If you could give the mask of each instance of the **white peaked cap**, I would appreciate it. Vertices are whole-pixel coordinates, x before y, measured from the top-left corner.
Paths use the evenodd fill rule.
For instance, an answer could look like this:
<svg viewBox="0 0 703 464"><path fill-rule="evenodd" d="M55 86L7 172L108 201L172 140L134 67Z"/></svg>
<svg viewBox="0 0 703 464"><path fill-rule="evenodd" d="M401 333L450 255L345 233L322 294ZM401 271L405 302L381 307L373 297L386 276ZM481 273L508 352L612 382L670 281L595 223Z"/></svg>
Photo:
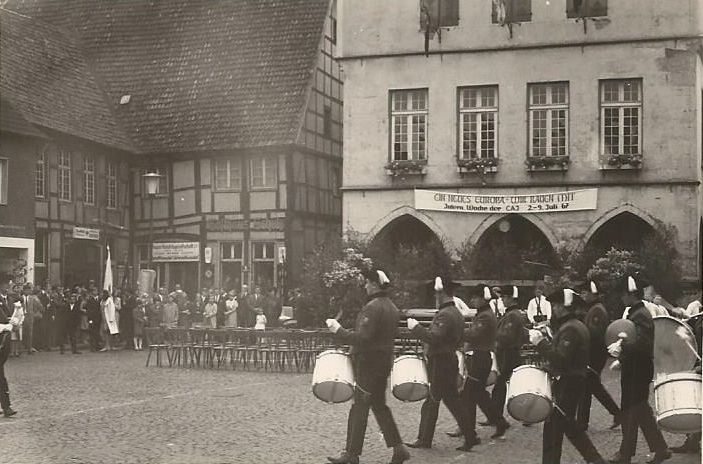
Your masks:
<svg viewBox="0 0 703 464"><path fill-rule="evenodd" d="M567 307L571 306L571 305L573 301L573 297L574 291L568 288L563 290L564 302L564 306Z"/></svg>
<svg viewBox="0 0 703 464"><path fill-rule="evenodd" d="M638 290L637 285L633 277L632 276L628 276L627 283L628 288L628 292L634 292Z"/></svg>
<svg viewBox="0 0 703 464"><path fill-rule="evenodd" d="M378 278L380 284L383 285L391 283L389 279L383 270L377 270Z"/></svg>
<svg viewBox="0 0 703 464"><path fill-rule="evenodd" d="M484 286L484 291L483 289L484 295L484 299L489 300L490 300L492 296L491 293L490 289L488 286Z"/></svg>
<svg viewBox="0 0 703 464"><path fill-rule="evenodd" d="M437 291L442 291L444 288L443 283L441 277L436 277L435 279L434 290Z"/></svg>
<svg viewBox="0 0 703 464"><path fill-rule="evenodd" d="M598 293L598 289L596 284L594 281L590 281L590 289L591 293L597 294Z"/></svg>
<svg viewBox="0 0 703 464"><path fill-rule="evenodd" d="M519 290L517 286L513 286L513 290L512 297L514 298L518 298L519 292Z"/></svg>

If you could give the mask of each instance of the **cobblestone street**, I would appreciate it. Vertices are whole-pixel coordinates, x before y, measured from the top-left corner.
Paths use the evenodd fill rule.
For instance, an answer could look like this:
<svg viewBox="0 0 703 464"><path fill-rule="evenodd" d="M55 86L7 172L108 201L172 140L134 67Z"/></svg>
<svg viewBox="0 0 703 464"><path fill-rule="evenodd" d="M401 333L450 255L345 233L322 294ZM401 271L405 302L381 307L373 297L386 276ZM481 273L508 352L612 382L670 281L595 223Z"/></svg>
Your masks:
<svg viewBox="0 0 703 464"><path fill-rule="evenodd" d="M343 447L349 404L327 405L314 398L310 391L311 374L290 374L221 370L144 367L146 352L121 351L110 353L86 353L74 356L50 352L10 359L6 366L14 408L20 412L13 419L0 419L4 463L272 463L325 463L327 455L337 455ZM534 464L540 462L542 426L524 427L513 421L504 440L493 442L488 438L494 429L481 427L478 432L484 442L469 453L454 451L460 440L450 438L443 433L454 428L448 411L442 407L433 450L412 450L411 463L514 463ZM592 412L591 435L598 449L608 458L620 443L620 432L607 430L612 420L596 401ZM390 403L405 441L414 440L418 425L420 404L403 404L391 398ZM385 447L375 421L371 417L362 463L387 463L391 454ZM700 462L700 455L675 455L668 464L691 464ZM570 444L565 442L563 464L582 462ZM641 435L635 462L644 463L647 450ZM606 379L610 391L617 393L617 377L608 372ZM670 447L680 444L684 437L665 434Z"/></svg>

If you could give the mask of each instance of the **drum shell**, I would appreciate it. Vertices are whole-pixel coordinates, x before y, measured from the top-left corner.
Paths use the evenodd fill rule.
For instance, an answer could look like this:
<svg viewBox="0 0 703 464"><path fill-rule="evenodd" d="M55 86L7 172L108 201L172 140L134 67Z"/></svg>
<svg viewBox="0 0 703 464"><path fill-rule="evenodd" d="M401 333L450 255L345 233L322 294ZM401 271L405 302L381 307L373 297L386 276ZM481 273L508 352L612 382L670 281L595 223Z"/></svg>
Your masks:
<svg viewBox="0 0 703 464"><path fill-rule="evenodd" d="M425 362L421 357L413 355L404 355L395 359L391 373L391 390L393 395L399 400L405 402L410 402L419 401L425 399L429 392L429 386L427 370Z"/></svg>
<svg viewBox="0 0 703 464"><path fill-rule="evenodd" d="M508 387L506 407L509 414L517 420L527 423L537 423L546 420L551 413L553 406L550 377L547 372L535 366L523 365L514 369Z"/></svg>
<svg viewBox="0 0 703 464"><path fill-rule="evenodd" d="M655 380L654 390L656 417L657 423L660 428L672 433L692 433L701 431L701 374L689 372L681 372L681 373L658 375Z"/></svg>
<svg viewBox="0 0 703 464"><path fill-rule="evenodd" d="M343 352L335 350L328 350L321 353L317 356L315 367L312 380L312 391L315 397L327 403L339 403L351 400L353 396L354 388L354 379L352 363L349 355Z"/></svg>

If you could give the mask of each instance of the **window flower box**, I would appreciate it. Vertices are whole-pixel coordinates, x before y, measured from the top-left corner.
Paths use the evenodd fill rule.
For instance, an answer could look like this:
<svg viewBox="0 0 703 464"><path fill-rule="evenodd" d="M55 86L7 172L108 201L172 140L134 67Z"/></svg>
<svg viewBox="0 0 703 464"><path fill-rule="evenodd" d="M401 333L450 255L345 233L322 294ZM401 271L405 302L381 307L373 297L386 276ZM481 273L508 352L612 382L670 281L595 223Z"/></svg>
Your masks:
<svg viewBox="0 0 703 464"><path fill-rule="evenodd" d="M570 162L569 156L529 156L525 162L528 171L566 171Z"/></svg>
<svg viewBox="0 0 703 464"><path fill-rule="evenodd" d="M498 171L498 159L493 157L487 158L457 158L457 172L462 174L467 173L480 173L478 174L494 173Z"/></svg>
<svg viewBox="0 0 703 464"><path fill-rule="evenodd" d="M415 175L425 175L427 172L427 160L393 160L385 165L385 171L387 175L394 177L401 177Z"/></svg>
<svg viewBox="0 0 703 464"><path fill-rule="evenodd" d="M613 154L609 155L604 155L600 157L600 170L616 170L621 169L638 170L642 168L643 160L643 156L638 154Z"/></svg>

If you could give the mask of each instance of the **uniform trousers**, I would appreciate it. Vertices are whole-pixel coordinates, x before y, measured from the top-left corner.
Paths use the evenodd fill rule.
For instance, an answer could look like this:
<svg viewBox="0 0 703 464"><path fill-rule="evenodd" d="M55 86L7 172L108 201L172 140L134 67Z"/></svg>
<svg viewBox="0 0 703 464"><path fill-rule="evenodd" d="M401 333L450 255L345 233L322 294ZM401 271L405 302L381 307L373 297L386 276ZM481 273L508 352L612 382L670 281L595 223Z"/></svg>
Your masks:
<svg viewBox="0 0 703 464"><path fill-rule="evenodd" d="M470 425L469 413L464 405L457 388L458 365L456 354L452 352L435 355L428 358L428 370L430 374L431 389L430 394L421 407L421 418L418 436L418 440L424 444L431 445L434 436L439 409L440 401L444 403L457 422L465 440L470 440L475 434Z"/></svg>
<svg viewBox="0 0 703 464"><path fill-rule="evenodd" d="M620 408L609 393L605 388L601 381L600 372L589 368L588 375L586 379L587 390L577 411L577 422L585 429L587 429L590 421L590 412L592 401L592 397L595 397L608 412L614 416L618 416L620 412Z"/></svg>
<svg viewBox="0 0 703 464"><path fill-rule="evenodd" d="M552 383L552 389L556 407L545 422L543 430L543 443L542 464L560 464L564 433L587 463L590 463L602 458L601 457L583 428L575 420L576 410L586 392L586 386L583 376L575 375L563 375Z"/></svg>
<svg viewBox="0 0 703 464"><path fill-rule="evenodd" d="M492 365L492 361L490 351L474 351L468 358L468 368L469 374L461 394L461 398L465 403L468 410L468 424L473 432L473 436L476 436L475 428L476 424L476 407L478 406L486 416L489 422L493 424L498 424L504 421L502 414L499 414L496 406L493 402L490 395L486 390L486 384Z"/></svg>
<svg viewBox="0 0 703 464"><path fill-rule="evenodd" d="M622 428L622 440L620 448L620 455L625 458L634 456L637 443L638 428L641 429L650 451L657 453L665 453L668 447L661 432L657 427L653 411L646 400L628 406L622 410L621 418Z"/></svg>
<svg viewBox="0 0 703 464"><path fill-rule="evenodd" d="M361 455L370 409L373 413L384 437L385 442L388 447L393 447L402 443L400 435L392 414L386 403L386 394L387 380L391 370L393 362L392 354L380 352L363 352L354 355L354 371L357 384L353 396L353 402L348 416L346 450L351 455Z"/></svg>
<svg viewBox="0 0 703 464"><path fill-rule="evenodd" d="M491 395L495 410L498 415L503 416L507 393L507 383L510 379L514 369L522 364L522 361L519 347L502 348L498 347L496 350L496 355L500 372L494 385Z"/></svg>

